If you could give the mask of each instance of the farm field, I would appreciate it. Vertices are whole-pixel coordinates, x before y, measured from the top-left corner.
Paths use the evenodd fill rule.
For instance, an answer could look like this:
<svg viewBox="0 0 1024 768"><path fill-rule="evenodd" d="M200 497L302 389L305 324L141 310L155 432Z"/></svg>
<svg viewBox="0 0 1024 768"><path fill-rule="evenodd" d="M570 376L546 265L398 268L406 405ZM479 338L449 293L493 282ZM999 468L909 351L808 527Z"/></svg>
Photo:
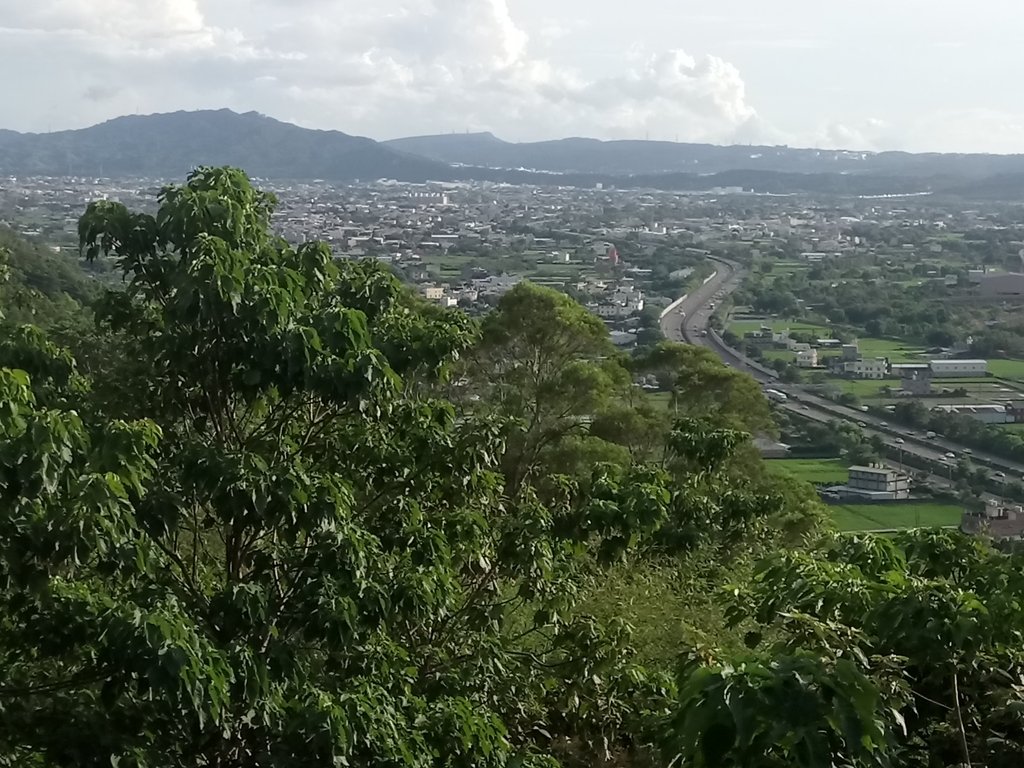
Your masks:
<svg viewBox="0 0 1024 768"><path fill-rule="evenodd" d="M906 362L921 362L925 359L921 356L923 351L920 347L914 347L897 340L867 337L858 339L858 347L862 356L866 358L884 357L895 363Z"/></svg>
<svg viewBox="0 0 1024 768"><path fill-rule="evenodd" d="M896 389L900 389L900 381L896 379L883 379L879 380L863 379L846 379L835 377L829 377L828 383L834 385L844 392L853 394L860 398L884 397L880 389L886 386Z"/></svg>
<svg viewBox="0 0 1024 768"><path fill-rule="evenodd" d="M653 392L649 391L644 393L649 403L654 407L666 410L670 409L671 401L671 392Z"/></svg>
<svg viewBox="0 0 1024 768"><path fill-rule="evenodd" d="M848 463L840 459L773 459L765 462L769 471L775 473L785 473L809 483L820 483L837 484L844 483L848 476Z"/></svg>
<svg viewBox="0 0 1024 768"><path fill-rule="evenodd" d="M904 529L918 527L939 527L958 526L961 520L962 509L958 505L932 502L923 502L908 504L858 504L830 505L828 509L837 528L842 531L860 531L894 529Z"/></svg>
<svg viewBox="0 0 1024 768"><path fill-rule="evenodd" d="M1024 381L1024 360L988 359L988 371L995 376L1018 381Z"/></svg>

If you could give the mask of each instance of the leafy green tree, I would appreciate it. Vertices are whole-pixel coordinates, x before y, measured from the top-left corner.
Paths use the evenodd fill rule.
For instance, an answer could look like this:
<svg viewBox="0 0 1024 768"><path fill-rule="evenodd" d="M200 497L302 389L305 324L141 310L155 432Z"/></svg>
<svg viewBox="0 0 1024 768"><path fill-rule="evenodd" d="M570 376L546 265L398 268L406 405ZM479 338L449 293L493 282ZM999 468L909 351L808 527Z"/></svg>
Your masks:
<svg viewBox="0 0 1024 768"><path fill-rule="evenodd" d="M545 453L571 435L584 435L593 416L629 385L629 377L601 321L566 295L525 281L504 295L495 311L483 321L481 344L474 350L468 367L473 389L490 411L512 421L517 426L507 441L504 468L508 485L514 490L541 467Z"/></svg>
<svg viewBox="0 0 1024 768"><path fill-rule="evenodd" d="M590 434L603 440L626 448L633 459L639 461L659 461L663 459L665 445L670 429L667 415L663 409L653 404L641 394L628 401L618 401L610 404L596 415L590 427Z"/></svg>
<svg viewBox="0 0 1024 768"><path fill-rule="evenodd" d="M781 552L761 563L750 588L738 590L732 621L756 623L747 640L753 652L689 665L681 673L679 705L666 742L672 751L699 765L744 766L782 765L919 766L976 765L1011 768L1024 759L1024 688L1019 684L1024 660L1019 641L1024 614L1017 596L1024 585L1019 554L1001 554L983 541L950 531L913 531L892 538L839 536L816 552Z"/></svg>
<svg viewBox="0 0 1024 768"><path fill-rule="evenodd" d="M37 325L47 327L71 321L99 294L99 283L91 276L85 273L73 259L26 240L7 227L0 226L0 261L6 265L7 278L0 286L0 305L9 323L31 322Z"/></svg>
<svg viewBox="0 0 1024 768"><path fill-rule="evenodd" d="M768 402L754 378L725 366L709 349L670 342L663 342L633 364L638 371L656 375L673 394L671 408L675 414L697 418L717 426L751 432L773 432L775 427Z"/></svg>
<svg viewBox="0 0 1024 768"><path fill-rule="evenodd" d="M98 311L102 332L123 343L131 361L106 353L92 356L88 380L76 373L72 359L29 334L5 353L0 375L0 489L4 554L0 567L0 751L20 764L480 766L545 765L569 744L582 761L640 739L639 717L664 705L664 686L631 663L626 627L599 623L574 609L582 593L612 563L648 542L670 519L672 494L665 473L645 467L594 467L585 488L568 481L543 506L525 483L510 496L502 471L501 425L463 416L429 394L475 337L472 325L458 313L423 314L388 273L370 266L335 262L322 244L291 246L270 232L273 197L254 189L241 171L203 168L162 193L155 217L107 201L91 204L79 226L86 255L112 254L127 278L125 291L107 294ZM582 383L561 407L585 408Z"/></svg>

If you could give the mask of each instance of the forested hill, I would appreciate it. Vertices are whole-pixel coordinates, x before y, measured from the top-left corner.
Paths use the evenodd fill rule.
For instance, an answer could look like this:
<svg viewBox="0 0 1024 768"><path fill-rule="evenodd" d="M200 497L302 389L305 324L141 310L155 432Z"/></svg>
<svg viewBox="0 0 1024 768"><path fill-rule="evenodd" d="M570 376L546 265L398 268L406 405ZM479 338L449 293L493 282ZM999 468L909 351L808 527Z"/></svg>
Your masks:
<svg viewBox="0 0 1024 768"><path fill-rule="evenodd" d="M92 301L99 294L100 286L93 274L83 269L77 257L55 252L46 246L29 241L8 227L0 224L0 264L6 265L7 282L0 286L0 308L10 321L30 321L43 326Z"/></svg>
<svg viewBox="0 0 1024 768"><path fill-rule="evenodd" d="M388 147L444 162L492 168L527 169L555 173L581 173L635 176L663 173L713 174L739 170L793 174L849 174L886 177L904 176L921 179L950 177L975 180L1000 174L1024 173L1024 155L885 152L761 145L719 145L664 141L634 140L604 141L579 137L535 142L507 142L489 133L447 134L402 138L384 142Z"/></svg>
<svg viewBox="0 0 1024 768"><path fill-rule="evenodd" d="M1024 156L851 151L739 145L727 146L649 141L600 141L583 137L531 143L508 143L490 134L427 136L380 142L335 131L307 129L252 112L242 114L224 109L120 117L83 129L36 134L0 130L0 174L65 176L69 175L178 178L199 165L232 165L246 167L254 176L277 179L346 181L388 178L407 182L471 181L592 187L596 185L702 192L719 187L737 187L763 193L801 193L851 195L933 193L972 198L1024 199Z"/></svg>
<svg viewBox="0 0 1024 768"><path fill-rule="evenodd" d="M396 151L369 139L332 131L306 129L253 112L242 114L223 109L120 117L84 129L35 134L0 132L0 171L9 174L180 177L198 165L243 164L254 175L269 178L313 179L318 178L337 180L389 178L412 181L449 178L452 174L446 164Z"/></svg>
<svg viewBox="0 0 1024 768"><path fill-rule="evenodd" d="M416 299L382 264L334 259L325 243L290 245L272 231L273 200L235 169L200 169L162 199L156 217L105 199L89 204L80 223L87 255L110 245L132 288L96 304L96 323L64 325L60 338L29 326L0 326L0 762L20 766L155 766L417 768L918 768L960 765L1011 768L1024 766L1024 556L948 529L845 536L830 532L812 486L768 470L748 437L773 430L776 417L756 382L701 347L655 341L628 357L616 351L601 320L561 292L522 281L481 320ZM11 263L20 285L68 295L80 281L17 241ZM669 400L653 400L633 383L651 381Z"/></svg>

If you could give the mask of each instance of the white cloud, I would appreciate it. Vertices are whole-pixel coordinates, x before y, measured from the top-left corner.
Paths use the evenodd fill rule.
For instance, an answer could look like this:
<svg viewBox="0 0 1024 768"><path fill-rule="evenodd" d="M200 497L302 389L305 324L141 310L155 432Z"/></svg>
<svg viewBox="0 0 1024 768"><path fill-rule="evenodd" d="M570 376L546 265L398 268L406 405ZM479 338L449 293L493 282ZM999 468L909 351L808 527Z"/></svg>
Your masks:
<svg viewBox="0 0 1024 768"><path fill-rule="evenodd" d="M5 11L0 23L5 28L56 33L70 33L83 37L93 37L119 40L160 39L167 41L182 37L201 35L206 31L203 17L197 0L146 0L145 4L131 0L49 0L41 2L20 2Z"/></svg>
<svg viewBox="0 0 1024 768"><path fill-rule="evenodd" d="M550 48L551 24L532 37L511 15L507 0L379 0L359 7L319 0L35 0L0 18L0 65L33 59L32 50L46 39L61 36L59 50L40 71L49 73L51 108L41 108L38 89L24 92L21 128L41 128L59 112L79 125L127 112L222 106L261 111L307 125L383 137L460 128L487 129L513 139L540 139L568 133L604 137L658 137L713 141L757 131L760 125L737 67L715 56L694 57L680 50L622 56L617 72L598 76L555 65L537 50ZM19 101L7 80L0 88L7 104ZM53 79L53 69L74 74ZM20 68L31 79L34 66Z"/></svg>

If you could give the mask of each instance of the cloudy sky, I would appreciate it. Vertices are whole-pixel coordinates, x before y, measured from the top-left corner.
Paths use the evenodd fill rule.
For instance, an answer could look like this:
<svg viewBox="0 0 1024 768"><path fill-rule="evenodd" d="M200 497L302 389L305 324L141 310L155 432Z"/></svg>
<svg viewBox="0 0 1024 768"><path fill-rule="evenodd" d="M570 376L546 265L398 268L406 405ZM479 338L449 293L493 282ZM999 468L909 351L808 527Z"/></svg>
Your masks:
<svg viewBox="0 0 1024 768"><path fill-rule="evenodd" d="M632 0L612 3L601 0L0 0L0 127L33 132L81 127L122 114L223 107L258 111L308 127L331 128L381 139L414 134L487 129L508 140L524 141L572 135L741 143L757 142L869 149L1024 152L1024 44L1024 2L1017 0L780 0L704 0Z"/></svg>

